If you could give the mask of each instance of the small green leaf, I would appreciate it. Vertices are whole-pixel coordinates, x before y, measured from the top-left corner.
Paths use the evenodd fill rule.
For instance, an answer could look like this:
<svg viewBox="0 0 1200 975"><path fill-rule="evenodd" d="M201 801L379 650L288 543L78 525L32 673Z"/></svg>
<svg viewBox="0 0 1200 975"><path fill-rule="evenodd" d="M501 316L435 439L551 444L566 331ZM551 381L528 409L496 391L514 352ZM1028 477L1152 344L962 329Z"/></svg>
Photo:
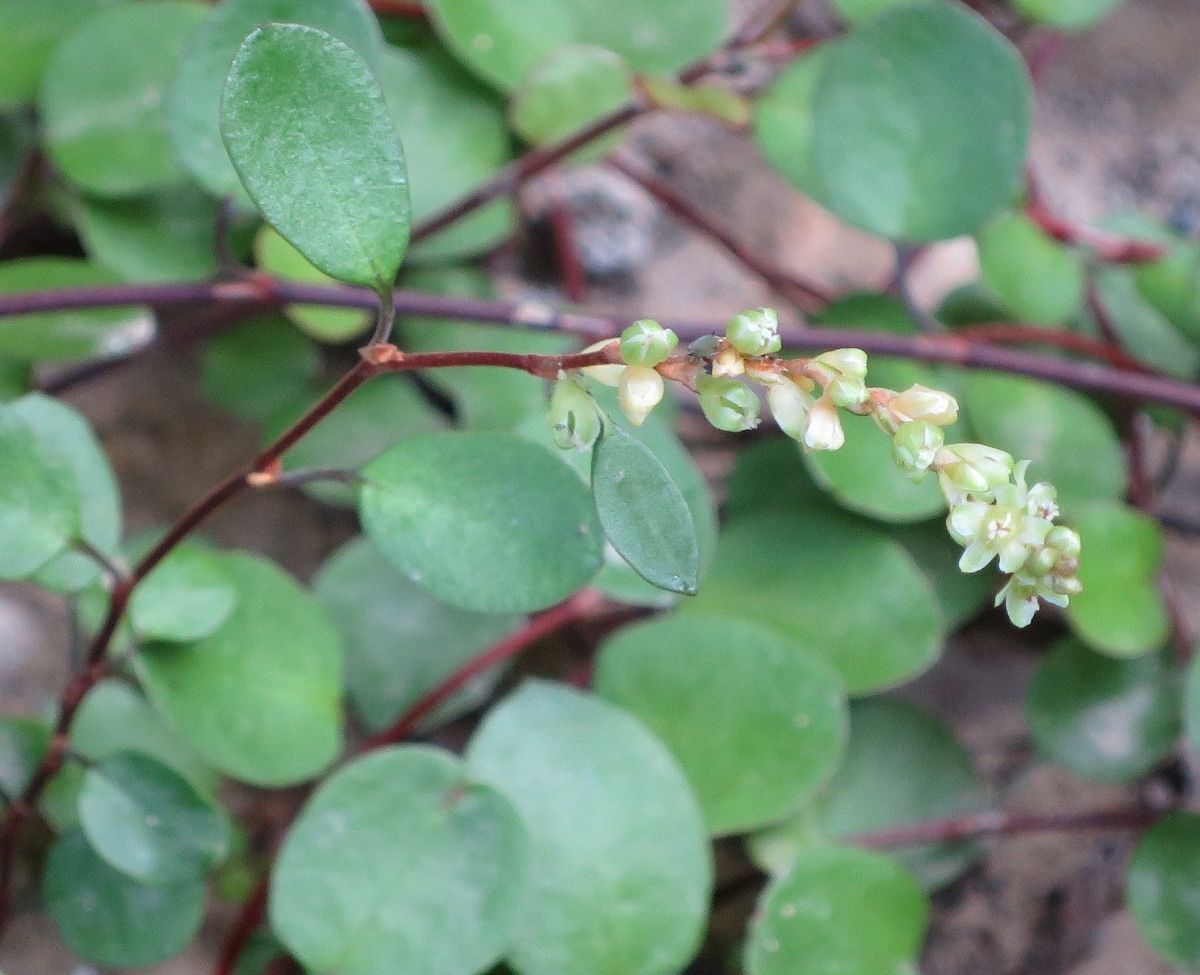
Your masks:
<svg viewBox="0 0 1200 975"><path fill-rule="evenodd" d="M346 644L346 688L365 726L372 731L381 730L475 656L519 626L523 617L513 614L486 614L469 612L443 604L398 571L364 538L357 538L339 549L323 566L314 583L315 596L325 605ZM479 690L491 689L500 673L493 670L446 702L429 720L434 723L454 717L480 702Z"/></svg>
<svg viewBox="0 0 1200 975"><path fill-rule="evenodd" d="M929 917L929 903L913 878L890 857L870 851L829 846L807 851L792 870L769 887L758 907L745 950L746 975L877 975L914 971Z"/></svg>
<svg viewBox="0 0 1200 975"><path fill-rule="evenodd" d="M1163 259L1138 265L1133 271L1138 290L1144 298L1181 332L1194 342L1200 342L1200 246L1191 241L1177 239L1168 234L1163 234L1158 241L1168 245L1168 253Z"/></svg>
<svg viewBox="0 0 1200 975"><path fill-rule="evenodd" d="M1101 299L1122 345L1143 362L1157 370L1191 381L1200 366L1200 353L1197 349L1195 336L1188 338L1152 303L1141 293L1134 271L1124 266L1106 266L1097 270L1097 281Z"/></svg>
<svg viewBox="0 0 1200 975"><path fill-rule="evenodd" d="M870 699L857 702L851 707L849 746L842 764L827 787L795 817L751 837L749 847L752 859L775 876L783 875L805 860L813 846L878 830L979 811L984 805L984 788L971 756L944 724L912 705L898 700ZM980 855L978 844L959 842L907 847L895 851L896 859L914 874L928 891L943 887L961 875Z"/></svg>
<svg viewBox="0 0 1200 975"><path fill-rule="evenodd" d="M79 528L79 500L71 472L59 457L47 451L32 428L13 407L0 405L0 537L5 541L0 550L0 580L22 579L36 572L66 549Z"/></svg>
<svg viewBox="0 0 1200 975"><path fill-rule="evenodd" d="M0 355L23 361L69 361L123 353L150 339L155 331L154 319L147 309L132 306L127 308L83 309L18 315L6 318L0 328ZM107 270L77 259L56 257L34 257L0 263L0 294L116 284L121 280Z"/></svg>
<svg viewBox="0 0 1200 975"><path fill-rule="evenodd" d="M223 568L236 589L238 602L231 615L218 630L191 644L149 644L134 660L135 668L152 701L182 736L204 759L225 773L256 785L281 786L304 781L324 769L341 748L340 686L342 649L339 636L321 606L291 578L269 562L244 554L222 555Z"/></svg>
<svg viewBox="0 0 1200 975"><path fill-rule="evenodd" d="M119 967L143 967L172 957L183 950L199 930L205 907L205 884L198 878L166 885L146 885L118 871L93 852L81 830L62 835L50 849L42 889L47 911L55 920L66 944L80 956L99 965Z"/></svg>
<svg viewBox="0 0 1200 975"><path fill-rule="evenodd" d="M0 716L0 786L7 797L15 797L21 795L38 764L42 759L49 745L52 732L50 727L46 722L12 716Z"/></svg>
<svg viewBox="0 0 1200 975"><path fill-rule="evenodd" d="M269 222L317 268L337 279L385 290L391 287L407 246L411 220L404 154L390 114L371 68L347 45L321 30L296 24L273 24L258 28L247 38L234 58L222 100L221 130L228 152L247 191Z"/></svg>
<svg viewBox="0 0 1200 975"><path fill-rule="evenodd" d="M289 421L299 415L291 408L298 391L311 388L320 371L319 355L311 342L280 316L255 320L229 330L209 341L205 347L201 367L201 381L205 396L236 415L252 420L265 421L287 407ZM310 405L316 394L306 399L305 406Z"/></svg>
<svg viewBox="0 0 1200 975"><path fill-rule="evenodd" d="M46 64L59 41L95 12L114 5L118 0L59 0L55 3L52 17L48 16L44 0L5 0L0 6L0 62L5 68L0 74L0 111L34 100Z"/></svg>
<svg viewBox="0 0 1200 975"><path fill-rule="evenodd" d="M527 612L561 601L587 583L601 566L602 534L590 495L582 483L544 448L508 434L455 432L416 436L397 444L366 467L359 511L365 531L382 553L408 577L451 605L482 612Z"/></svg>
<svg viewBox="0 0 1200 975"><path fill-rule="evenodd" d="M92 848L115 869L136 880L158 886L203 878L209 869L225 855L229 840L229 824L226 817L177 772L147 756L130 752L119 753L90 768L85 775L79 799L80 824Z"/></svg>
<svg viewBox="0 0 1200 975"><path fill-rule="evenodd" d="M245 193L224 146L218 124L222 94L233 57L248 34L261 25L273 22L301 23L320 29L345 42L372 66L377 63L381 44L378 24L364 0L226 0L212 7L186 43L180 58L178 70L166 94L167 123L176 152L183 165L215 198Z"/></svg>
<svg viewBox="0 0 1200 975"><path fill-rule="evenodd" d="M542 144L558 141L629 101L634 95L633 75L628 65L620 55L610 50L592 45L573 44L558 48L539 61L522 80L513 93L509 108L509 116L514 130L529 143ZM592 147L587 152L592 159L602 155L612 146Z"/></svg>
<svg viewBox="0 0 1200 975"><path fill-rule="evenodd" d="M473 781L458 758L432 748L409 746L387 749L354 761L330 778L313 797L292 826L272 875L270 913L273 930L306 968L343 975L389 975L398 971L459 975L488 970L509 946L525 890L526 842L521 823L509 802L495 790Z"/></svg>
<svg viewBox="0 0 1200 975"><path fill-rule="evenodd" d="M683 969L698 948L707 915L712 869L701 813L669 751L635 719L617 708L565 687L531 681L489 712L467 748L468 766L478 778L503 792L516 808L530 837L530 879L509 955L512 966L524 975L654 975Z"/></svg>
<svg viewBox="0 0 1200 975"><path fill-rule="evenodd" d="M617 426L609 425L593 449L591 478L596 510L605 535L616 550L644 579L661 588L677 593L694 594L698 587L699 553L695 528L685 499L662 463L647 446Z"/></svg>
<svg viewBox="0 0 1200 975"><path fill-rule="evenodd" d="M1155 582L1163 559L1164 541L1160 526L1155 520L1124 505L1114 503L1091 505L1080 511L1072 523L1081 536L1082 549L1078 576L1084 591L1072 598L1067 613L1072 629L1094 648L1114 656L1129 657L1148 653L1161 647L1169 635L1170 619Z"/></svg>
<svg viewBox="0 0 1200 975"><path fill-rule="evenodd" d="M1134 660L1118 660L1098 654L1075 639L1059 642L1040 664L1031 684L1027 705L1027 718L1036 743L1041 753L1085 778L1101 781L1131 782L1148 773L1173 750L1180 731L1178 690L1172 669L1162 655L1150 655Z"/></svg>
<svg viewBox="0 0 1200 975"><path fill-rule="evenodd" d="M826 660L776 632L751 621L697 615L664 618L624 629L602 646L594 681L598 695L638 716L670 748L698 796L711 834L740 833L780 819L794 810L829 778L841 757L846 735L846 707L841 677Z"/></svg>
<svg viewBox="0 0 1200 975"><path fill-rule="evenodd" d="M1141 840L1130 863L1128 878L1128 904L1141 933L1154 950L1170 961L1190 970L1200 969L1200 814L1181 812L1172 814L1150 829Z"/></svg>
<svg viewBox="0 0 1200 975"><path fill-rule="evenodd" d="M1098 23L1119 6L1122 0L1013 0L1014 6L1029 19L1068 31L1083 30Z"/></svg>
<svg viewBox="0 0 1200 975"><path fill-rule="evenodd" d="M191 642L209 635L222 626L232 613L237 601L237 593L225 570L220 556L202 547L185 543L171 552L135 589L129 603L129 616L134 631L144 639L180 642Z"/></svg>
<svg viewBox="0 0 1200 975"><path fill-rule="evenodd" d="M47 151L57 168L72 181L92 193L105 196L127 196L181 185L187 177L177 162L167 134L162 94L174 73L185 40L206 13L203 4L178 0L157 0L153 3L123 4L91 16L60 43L49 60L42 81L38 104ZM102 55L122 51L121 57Z"/></svg>
<svg viewBox="0 0 1200 975"><path fill-rule="evenodd" d="M1053 324L1063 322L1076 315L1082 306L1085 283L1083 262L1079 254L1050 237L1028 217L1013 212L994 218L978 234L979 256L983 277L1018 318L1037 323Z"/></svg>

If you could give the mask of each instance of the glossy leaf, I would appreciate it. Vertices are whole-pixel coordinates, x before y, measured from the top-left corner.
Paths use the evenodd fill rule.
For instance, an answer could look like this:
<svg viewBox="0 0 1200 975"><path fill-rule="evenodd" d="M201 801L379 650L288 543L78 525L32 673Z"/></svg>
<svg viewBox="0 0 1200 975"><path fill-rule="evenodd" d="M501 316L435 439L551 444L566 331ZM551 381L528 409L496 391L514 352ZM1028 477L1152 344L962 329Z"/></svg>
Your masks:
<svg viewBox="0 0 1200 975"><path fill-rule="evenodd" d="M481 614L458 609L441 602L403 575L363 537L343 545L325 564L314 583L315 594L327 609L344 640L346 651L346 687L356 710L369 730L376 731L386 726L475 656L519 626L523 617L513 614ZM499 674L495 669L445 703L430 720L451 719L479 702L479 691L491 688Z"/></svg>
<svg viewBox="0 0 1200 975"><path fill-rule="evenodd" d="M148 885L115 870L90 848L86 837L79 830L62 835L51 848L41 889L46 908L57 924L64 941L77 954L102 966L139 967L168 959L182 951L199 930L205 905L205 888L202 880L191 879L169 885Z"/></svg>
<svg viewBox="0 0 1200 975"><path fill-rule="evenodd" d="M622 630L601 648L594 680L597 694L639 717L671 750L698 796L710 833L737 833L773 822L790 813L826 781L840 760L846 737L846 709L841 675L824 659L777 632L751 621L697 615L664 618Z"/></svg>
<svg viewBox="0 0 1200 975"><path fill-rule="evenodd" d="M502 89L515 87L544 56L568 43L598 45L623 55L634 70L650 73L670 73L716 49L726 31L729 14L726 0L658 0L654 4L635 0L611 0L600 7L588 0L541 0L517 4L502 0L478 0L469 4L450 0L433 0L428 5L438 31L455 54L480 75Z"/></svg>
<svg viewBox="0 0 1200 975"><path fill-rule="evenodd" d="M1065 321L1077 313L1082 306L1084 290L1084 268L1081 256L1049 236L1027 216L1009 212L987 223L978 236L979 257L984 280L995 290L1017 318L1036 323L1052 324Z"/></svg>
<svg viewBox="0 0 1200 975"><path fill-rule="evenodd" d="M1068 31L1085 29L1098 23L1119 6L1122 0L1013 0L1015 7L1025 16L1035 21Z"/></svg>
<svg viewBox="0 0 1200 975"><path fill-rule="evenodd" d="M366 466L359 510L365 531L382 553L411 579L451 605L482 612L527 612L561 601L587 583L601 566L602 534L590 495L576 477L544 449L512 435L488 433L437 433L408 438Z"/></svg>
<svg viewBox="0 0 1200 975"><path fill-rule="evenodd" d="M619 54L601 47L575 44L555 49L533 67L513 92L508 113L514 130L531 144L545 144L563 139L598 118L630 101L634 94L634 79L629 67ZM593 145L588 154L595 157L598 151Z"/></svg>
<svg viewBox="0 0 1200 975"><path fill-rule="evenodd" d="M340 701L342 649L340 638L321 606L277 567L263 560L244 554L222 555L225 570L239 597L233 613L218 630L192 644L162 643L147 645L135 660L136 670L151 699L184 738L207 762L234 777L256 785L281 786L306 780L325 768L341 748Z"/></svg>
<svg viewBox="0 0 1200 975"><path fill-rule="evenodd" d="M1072 521L1082 540L1079 576L1084 591L1072 598L1067 613L1073 630L1094 648L1114 656L1127 657L1148 653L1162 646L1169 634L1170 619L1156 582L1163 557L1164 541L1161 529L1154 519L1121 504L1089 505Z"/></svg>
<svg viewBox="0 0 1200 975"><path fill-rule="evenodd" d="M399 136L371 68L352 48L321 30L296 24L268 24L250 35L235 54L221 103L221 132L230 156L245 188L269 222L316 267L337 279L381 289L390 288L407 247L410 221L407 175Z"/></svg>
<svg viewBox="0 0 1200 975"><path fill-rule="evenodd" d="M148 310L136 307L82 309L19 315L6 318L0 332L0 355L22 361L69 361L126 352L151 338L156 327ZM0 294L67 288L117 284L120 280L110 272L81 260L57 257L33 257L0 263Z"/></svg>
<svg viewBox="0 0 1200 975"><path fill-rule="evenodd" d="M746 947L745 962L747 975L794 975L802 970L806 975L876 975L914 970L928 919L930 905L913 878L890 857L870 851L830 846L809 850L788 874L771 884L759 905Z"/></svg>
<svg viewBox="0 0 1200 975"><path fill-rule="evenodd" d="M287 408L289 423L297 414L292 407L298 391L312 388L320 370L319 356L312 343L281 317L269 317L249 322L224 332L208 342L204 350L201 367L201 383L206 396L229 411L248 419L264 421ZM306 398L305 407L317 398L315 393Z"/></svg>
<svg viewBox="0 0 1200 975"><path fill-rule="evenodd" d="M1144 938L1163 957L1190 970L1200 968L1200 814L1180 812L1170 815L1153 827L1142 838L1129 865L1127 900L1129 907Z"/></svg>
<svg viewBox="0 0 1200 975"><path fill-rule="evenodd" d="M0 62L5 68L0 74L0 110L34 101L46 63L62 38L93 14L115 4L119 0L59 0L55 4L53 17L48 17L44 0L6 0L0 7Z"/></svg>
<svg viewBox="0 0 1200 975"><path fill-rule="evenodd" d="M674 592L694 595L698 587L699 553L695 527L685 499L662 463L647 446L617 426L609 425L593 448L591 480L597 514L606 537L620 555L646 580L659 587Z"/></svg>
<svg viewBox="0 0 1200 975"><path fill-rule="evenodd" d="M1015 458L1032 460L1027 479L1030 484L1044 480L1056 486L1059 504L1069 516L1086 502L1120 499L1124 493L1127 475L1124 453L1112 423L1104 413L1082 394L1040 381L995 373L973 372L967 378L965 399L978 440L1011 453Z"/></svg>
<svg viewBox="0 0 1200 975"><path fill-rule="evenodd" d="M272 877L270 911L272 927L291 952L312 971L336 971L342 975L386 975L401 970L440 975L458 975L483 971L498 960L510 942L525 886L526 840L514 807L496 791L473 780L456 756L431 748L410 746L388 749L356 760L329 779L309 802L290 830Z"/></svg>
<svg viewBox="0 0 1200 975"><path fill-rule="evenodd" d="M930 585L901 546L869 528L832 513L818 519L779 514L749 516L733 523L721 536L715 561L698 595L684 605L683 612L704 612L754 619L767 624L830 660L839 669L851 693L863 693L898 684L920 673L936 661L945 632Z"/></svg>
<svg viewBox="0 0 1200 975"><path fill-rule="evenodd" d="M1131 782L1148 773L1173 750L1180 731L1178 690L1172 669L1162 655L1150 655L1134 660L1118 660L1098 654L1076 640L1065 640L1056 645L1040 664L1031 684L1026 713L1038 749L1046 756L1083 777L1100 781Z"/></svg>
<svg viewBox="0 0 1200 975"><path fill-rule="evenodd" d="M206 13L202 4L180 0L157 0L153 3L123 4L89 17L57 46L46 67L38 101L46 148L55 165L67 178L92 193L108 196L128 196L183 184L187 176L177 162L167 134L162 94L174 73L185 40ZM123 52L121 57L106 56L115 51Z"/></svg>
<svg viewBox="0 0 1200 975"><path fill-rule="evenodd" d="M547 683L529 682L489 712L467 748L467 764L475 776L503 792L516 808L529 836L530 876L508 960L523 975L649 975L682 969L698 948L707 915L712 869L701 813L669 751L632 716L577 691Z"/></svg>
<svg viewBox="0 0 1200 975"><path fill-rule="evenodd" d="M262 24L273 22L299 23L318 28L345 42L370 64L377 64L381 43L378 26L364 0L226 0L213 6L187 41L181 55L178 70L166 94L167 125L179 159L188 170L215 198L245 193L224 147L218 123L222 94L233 57L246 36Z"/></svg>
<svg viewBox="0 0 1200 975"><path fill-rule="evenodd" d="M857 702L851 707L849 745L844 759L829 785L795 817L750 838L750 853L757 863L772 874L780 877L805 860L815 845L880 830L978 811L984 804L983 784L970 755L946 725L914 706L898 699L870 699ZM979 857L979 845L967 841L897 848L893 855L930 891L952 882Z"/></svg>
<svg viewBox="0 0 1200 975"><path fill-rule="evenodd" d="M1031 87L1019 53L976 13L940 0L892 6L856 29L785 71L759 104L756 128L759 144L768 160L800 189L853 225L882 236L912 241L944 239L971 232L1011 199L1019 186L1031 120Z"/></svg>
<svg viewBox="0 0 1200 975"><path fill-rule="evenodd" d="M135 589L129 602L129 617L134 630L143 639L187 643L207 636L222 626L234 610L238 595L219 555L204 548L185 543L170 553Z"/></svg>
<svg viewBox="0 0 1200 975"><path fill-rule="evenodd" d="M230 831L226 817L177 772L145 755L121 752L90 768L85 775L79 799L80 824L93 850L118 871L138 881L159 885L177 883L204 877L210 867L226 854Z"/></svg>

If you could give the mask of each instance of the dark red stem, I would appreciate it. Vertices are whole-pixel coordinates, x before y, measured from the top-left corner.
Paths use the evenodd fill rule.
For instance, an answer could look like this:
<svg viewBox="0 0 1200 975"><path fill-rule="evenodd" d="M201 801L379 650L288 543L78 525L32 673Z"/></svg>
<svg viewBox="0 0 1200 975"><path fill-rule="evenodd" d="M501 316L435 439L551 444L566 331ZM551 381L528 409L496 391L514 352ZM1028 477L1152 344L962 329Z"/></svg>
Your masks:
<svg viewBox="0 0 1200 975"><path fill-rule="evenodd" d="M222 945L220 953L212 975L234 975L239 960L255 933L265 920L269 893L269 874L264 874L250 895L242 905L234 924Z"/></svg>
<svg viewBox="0 0 1200 975"><path fill-rule="evenodd" d="M1063 243L1088 248L1105 262L1123 264L1150 262L1161 259L1167 255L1169 249L1164 245L1102 230L1066 218L1054 212L1045 199L1039 181L1030 170L1027 174L1027 192L1026 213L1046 234Z"/></svg>

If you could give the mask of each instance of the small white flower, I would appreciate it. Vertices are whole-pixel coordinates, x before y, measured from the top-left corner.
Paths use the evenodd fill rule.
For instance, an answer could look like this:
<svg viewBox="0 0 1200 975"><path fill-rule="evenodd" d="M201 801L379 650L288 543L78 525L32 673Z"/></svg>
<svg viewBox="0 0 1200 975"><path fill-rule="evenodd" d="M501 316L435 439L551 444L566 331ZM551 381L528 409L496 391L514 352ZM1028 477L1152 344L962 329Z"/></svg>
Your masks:
<svg viewBox="0 0 1200 975"><path fill-rule="evenodd" d="M618 399L621 410L634 426L641 426L657 404L663 399L665 385L662 376L653 368L642 366L628 366L621 375L618 388Z"/></svg>
<svg viewBox="0 0 1200 975"><path fill-rule="evenodd" d="M958 405L954 397L947 393L929 388L919 384L915 384L908 389L895 395L881 408L891 416L896 425L915 420L923 420L938 426L947 426L957 421Z"/></svg>
<svg viewBox="0 0 1200 975"><path fill-rule="evenodd" d="M867 355L863 350L855 348L844 348L829 351L816 356L814 360L833 370L844 377L852 379L863 380L867 372Z"/></svg>
<svg viewBox="0 0 1200 975"><path fill-rule="evenodd" d="M827 395L822 395L809 409L804 429L803 442L809 450L837 450L844 445L845 437L836 406Z"/></svg>
<svg viewBox="0 0 1200 975"><path fill-rule="evenodd" d="M804 438L808 414L814 403L813 397L789 380L771 384L767 389L767 399L770 410L780 430L793 439L800 440Z"/></svg>

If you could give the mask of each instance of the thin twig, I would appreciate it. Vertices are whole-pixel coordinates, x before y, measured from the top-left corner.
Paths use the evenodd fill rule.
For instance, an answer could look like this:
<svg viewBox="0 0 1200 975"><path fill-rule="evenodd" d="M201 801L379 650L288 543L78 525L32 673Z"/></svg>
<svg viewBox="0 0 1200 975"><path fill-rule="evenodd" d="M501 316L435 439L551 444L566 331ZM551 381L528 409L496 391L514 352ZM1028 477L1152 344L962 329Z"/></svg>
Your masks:
<svg viewBox="0 0 1200 975"><path fill-rule="evenodd" d="M1169 249L1161 244L1099 229L1068 219L1054 212L1047 203L1035 174L1031 169L1027 171L1027 199L1025 212L1046 234L1063 243L1088 248L1105 262L1120 264L1144 263L1161 259L1167 255Z"/></svg>

